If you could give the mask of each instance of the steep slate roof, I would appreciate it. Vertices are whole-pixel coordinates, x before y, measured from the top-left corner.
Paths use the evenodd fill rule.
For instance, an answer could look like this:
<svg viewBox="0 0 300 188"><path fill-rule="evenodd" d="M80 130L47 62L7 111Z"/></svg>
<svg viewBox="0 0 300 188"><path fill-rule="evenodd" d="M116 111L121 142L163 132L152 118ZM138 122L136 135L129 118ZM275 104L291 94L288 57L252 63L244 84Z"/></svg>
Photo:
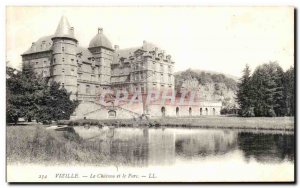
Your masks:
<svg viewBox="0 0 300 188"><path fill-rule="evenodd" d="M86 48L78 46L77 49L77 54L80 53L82 53L81 59L86 62L89 62L88 58L92 57L93 56L91 52Z"/></svg>
<svg viewBox="0 0 300 188"><path fill-rule="evenodd" d="M35 42L35 48L30 47L29 49L22 54L23 55L34 53L40 52L47 51L51 50L52 44L52 40L50 39L54 36L52 35L48 35L50 36L46 36L42 37ZM44 40L45 42L45 44L43 48L42 49L42 44Z"/></svg>
<svg viewBox="0 0 300 188"><path fill-rule="evenodd" d="M115 52L114 57L113 63L117 64L118 62L119 64L119 59L123 57L124 58L128 58L130 56L134 54L134 52L138 50L139 49L146 51L154 51L156 47L158 49L158 53L162 52L162 50L156 45L152 43L148 42L145 41L142 46L138 47L127 48L118 50ZM131 55L130 54L131 52Z"/></svg>
<svg viewBox="0 0 300 188"><path fill-rule="evenodd" d="M56 30L54 38L55 37L64 37L71 38L76 40L74 36L74 31L71 30L71 27L66 17L64 16L62 16L58 26Z"/></svg>

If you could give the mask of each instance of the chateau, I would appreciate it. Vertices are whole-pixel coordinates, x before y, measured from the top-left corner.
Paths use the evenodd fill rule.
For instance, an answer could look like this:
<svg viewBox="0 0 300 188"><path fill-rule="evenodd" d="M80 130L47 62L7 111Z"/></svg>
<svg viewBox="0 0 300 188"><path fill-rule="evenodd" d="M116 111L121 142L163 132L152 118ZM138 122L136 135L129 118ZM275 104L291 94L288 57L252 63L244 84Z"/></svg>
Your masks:
<svg viewBox="0 0 300 188"><path fill-rule="evenodd" d="M71 99L76 99L81 102L72 118L94 118L98 119L111 117L128 118L142 114L148 114L154 117L168 116L215 115L220 114L221 105L220 102L200 101L196 104L191 105L184 103L179 106L175 104L161 104L154 102L146 106L144 102L132 104L125 101L117 107L111 103L99 102L98 99L101 94L107 90L121 91L126 91L129 95L138 91L143 94L147 94L151 90L174 92L174 77L173 73L174 63L170 55L163 50L151 43L145 41L138 47L120 49L118 45L113 46L109 39L105 36L102 28L98 28L96 35L91 39L88 48L81 47L75 36L73 26L72 28L64 15L61 19L54 35L46 36L41 38L37 41L32 43L31 47L25 52L22 55L23 64L30 64L34 68L35 72L54 81L59 82L67 91L71 92Z"/></svg>

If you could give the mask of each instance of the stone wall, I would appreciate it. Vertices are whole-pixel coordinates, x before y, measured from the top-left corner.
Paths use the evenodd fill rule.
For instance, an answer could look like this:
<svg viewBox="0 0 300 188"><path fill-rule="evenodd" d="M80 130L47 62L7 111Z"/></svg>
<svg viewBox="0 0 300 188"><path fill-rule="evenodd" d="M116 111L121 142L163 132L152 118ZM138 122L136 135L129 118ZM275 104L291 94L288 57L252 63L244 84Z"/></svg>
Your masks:
<svg viewBox="0 0 300 188"><path fill-rule="evenodd" d="M138 103L128 104L130 103L119 105L121 106L114 107L107 105L102 105L92 102L84 101L79 104L75 112L73 119L107 119L111 118L124 119L129 119L141 115L144 111L142 103ZM206 116L220 115L221 106L221 102L206 102L208 101L200 103L199 105L166 105L154 104L146 106L145 112L152 118L173 117Z"/></svg>

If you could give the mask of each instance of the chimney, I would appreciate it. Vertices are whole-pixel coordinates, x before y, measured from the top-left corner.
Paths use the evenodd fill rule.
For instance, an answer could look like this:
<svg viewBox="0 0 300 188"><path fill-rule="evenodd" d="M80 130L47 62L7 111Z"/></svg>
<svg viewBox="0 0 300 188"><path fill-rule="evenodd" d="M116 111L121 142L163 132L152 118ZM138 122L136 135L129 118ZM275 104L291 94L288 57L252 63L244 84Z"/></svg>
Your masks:
<svg viewBox="0 0 300 188"><path fill-rule="evenodd" d="M74 27L71 27L70 30L71 34L74 35Z"/></svg>
<svg viewBox="0 0 300 188"><path fill-rule="evenodd" d="M42 45L41 46L43 50L46 46L46 41L44 39L42 42Z"/></svg>
<svg viewBox="0 0 300 188"><path fill-rule="evenodd" d="M116 51L119 50L119 45L114 45L114 48Z"/></svg>
<svg viewBox="0 0 300 188"><path fill-rule="evenodd" d="M103 28L99 27L98 30L98 34L102 34L103 32Z"/></svg>
<svg viewBox="0 0 300 188"><path fill-rule="evenodd" d="M36 47L35 42L32 42L31 50L32 49L34 52L36 49Z"/></svg>

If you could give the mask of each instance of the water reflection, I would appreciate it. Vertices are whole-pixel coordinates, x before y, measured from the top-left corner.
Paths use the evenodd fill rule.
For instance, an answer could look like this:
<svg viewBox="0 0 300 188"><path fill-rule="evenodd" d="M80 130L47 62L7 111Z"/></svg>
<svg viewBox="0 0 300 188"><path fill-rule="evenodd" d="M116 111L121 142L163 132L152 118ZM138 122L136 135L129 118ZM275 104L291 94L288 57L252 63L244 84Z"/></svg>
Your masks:
<svg viewBox="0 0 300 188"><path fill-rule="evenodd" d="M174 128L161 129L135 128L123 128L101 129L95 127L88 130L81 127L76 127L75 130L85 141L98 146L96 151L110 157L110 163L116 165L127 165L139 167L158 165L174 165L179 160L184 160L188 162L197 161L203 159L218 158L222 161L222 156L236 152L244 158L245 162L249 162L252 158L259 162L277 163L285 160L294 161L294 134L285 134L273 132L269 133L253 132L243 132L231 130L194 129Z"/></svg>
<svg viewBox="0 0 300 188"><path fill-rule="evenodd" d="M290 134L258 134L242 132L238 134L238 143L239 149L243 151L245 160L249 161L251 157L255 158L258 162L277 162L285 160L294 161L294 135Z"/></svg>

